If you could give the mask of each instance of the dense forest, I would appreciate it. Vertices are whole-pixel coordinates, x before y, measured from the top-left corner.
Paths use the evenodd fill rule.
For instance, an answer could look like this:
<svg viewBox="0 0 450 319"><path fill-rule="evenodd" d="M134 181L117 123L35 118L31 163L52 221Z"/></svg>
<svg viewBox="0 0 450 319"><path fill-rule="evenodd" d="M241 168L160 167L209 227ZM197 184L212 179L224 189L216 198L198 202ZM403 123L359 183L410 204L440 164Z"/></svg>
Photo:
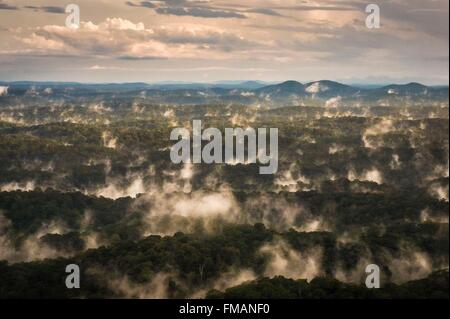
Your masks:
<svg viewBox="0 0 450 319"><path fill-rule="evenodd" d="M448 298L449 216L449 136L448 105L434 103L417 105L402 104L391 106L289 106L273 108L234 104L171 105L150 103L143 99L92 97L88 95L75 98L0 97L0 298L384 298ZM192 119L201 119L204 127L279 128L279 169L275 175L260 175L257 164L242 163L209 165L173 164L170 160L170 131L176 127L191 128ZM69 264L79 265L81 272L81 289L67 289L65 267ZM380 265L381 289L367 289L365 267L370 264Z"/></svg>

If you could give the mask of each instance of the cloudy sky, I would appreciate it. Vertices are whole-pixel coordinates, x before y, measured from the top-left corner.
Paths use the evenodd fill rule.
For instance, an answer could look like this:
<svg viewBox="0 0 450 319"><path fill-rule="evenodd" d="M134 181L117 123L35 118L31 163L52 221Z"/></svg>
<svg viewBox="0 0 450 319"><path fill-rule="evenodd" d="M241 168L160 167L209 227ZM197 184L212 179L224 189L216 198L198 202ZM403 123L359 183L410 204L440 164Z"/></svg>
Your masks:
<svg viewBox="0 0 450 319"><path fill-rule="evenodd" d="M272 81L295 80L303 81L327 79L353 83L375 83L419 81L428 84L448 84L449 62L449 0L441 0L201 0L161 0L157 1L119 0L0 0L0 80L38 80L100 82L132 82L185 81L208 82L222 80L257 80ZM381 10L381 29L368 29L365 23L366 17L365 8L370 3L377 3ZM65 8L69 3L79 4L81 23L78 29L67 29Z"/></svg>

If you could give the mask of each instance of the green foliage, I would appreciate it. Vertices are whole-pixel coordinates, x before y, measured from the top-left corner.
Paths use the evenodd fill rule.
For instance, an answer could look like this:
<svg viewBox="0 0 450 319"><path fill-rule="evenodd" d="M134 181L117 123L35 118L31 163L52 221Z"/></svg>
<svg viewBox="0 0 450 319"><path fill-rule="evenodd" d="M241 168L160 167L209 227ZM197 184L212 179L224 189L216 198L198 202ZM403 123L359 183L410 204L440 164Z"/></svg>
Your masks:
<svg viewBox="0 0 450 319"><path fill-rule="evenodd" d="M390 284L380 289L368 289L364 286L353 285L342 283L333 278L325 277L320 277L316 278L309 283L304 280L294 280L281 277L270 278L262 278L236 287L230 288L223 292L215 290L210 291L206 298L211 299L376 299L426 299L430 298L437 299L449 299L449 275L448 271L440 271L432 274L427 278L400 285Z"/></svg>

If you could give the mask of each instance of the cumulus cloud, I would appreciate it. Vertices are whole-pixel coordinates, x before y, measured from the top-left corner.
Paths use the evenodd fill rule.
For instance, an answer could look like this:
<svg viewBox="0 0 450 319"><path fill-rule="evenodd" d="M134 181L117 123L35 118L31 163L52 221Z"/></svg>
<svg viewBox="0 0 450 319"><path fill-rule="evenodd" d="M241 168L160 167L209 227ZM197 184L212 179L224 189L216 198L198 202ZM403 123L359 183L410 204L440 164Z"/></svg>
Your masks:
<svg viewBox="0 0 450 319"><path fill-rule="evenodd" d="M200 51L203 56L207 55L211 58L220 58L228 55L234 51L240 51L258 46L256 42L247 39L240 35L225 31L219 28L200 25L185 25L161 26L148 28L141 22L136 23L120 18L108 18L104 21L97 24L90 22L83 22L76 31L63 26L51 25L35 28L32 34L22 38L22 42L36 52L50 54L75 54L83 56L94 56L99 57L106 56L126 60L172 58L170 57L186 58L198 56Z"/></svg>
<svg viewBox="0 0 450 319"><path fill-rule="evenodd" d="M222 59L226 67L239 66L261 68L270 60L275 71L258 77L271 81L307 75L316 78L330 78L330 74L342 78L362 78L361 73L368 61L377 67L372 76L398 78L401 73L403 78L427 79L431 82L440 84L448 82L448 2L439 0L425 2L416 0L383 2L383 27L375 32L366 28L364 22L366 15L364 1L328 1L318 0L301 3L297 1L248 1L244 3L234 0L223 2L195 0L146 1L132 0L123 0L122 19L135 23L151 16L146 22L145 30L153 30L155 35L164 27L172 33L172 29L182 26L190 29L192 25L217 30L213 37L222 43L195 42L173 43L170 38L154 39L150 32L138 31L139 36L127 30L116 31L94 30L87 34L86 30L69 36L51 29L51 35L44 30L46 12L61 12L60 7L34 6L36 20L26 18L30 10L15 10L21 33L5 33L7 46L2 46L1 55L18 57L12 66L2 70L7 77L10 73L21 74L31 70L22 57L31 57L30 66L41 65L34 60L48 58L45 66L56 72L57 57L70 59L72 65L76 64L74 57L82 58L87 56L92 59L89 64L100 64L103 58L121 59L110 64L151 64L154 59L188 58L194 60L201 60L211 64L218 59ZM104 15L96 12L117 12L116 3L89 3L89 16L96 26L101 26ZM232 73L222 70L210 70L209 79L229 78ZM97 78L118 74L117 70L104 70ZM0 9L15 9L13 5L0 1ZM141 70L140 81L145 75L147 80L153 75L147 70ZM86 77L83 62L77 61L81 68L78 77ZM24 0L18 0L13 3L19 8L29 4ZM15 27L14 23L6 22L5 28L9 30ZM226 34L233 34L235 40L222 36ZM204 31L195 30L195 38ZM166 67L171 62L158 61ZM407 68L411 63L416 65L415 69ZM425 65L417 62L425 60L429 62ZM182 76L191 77L196 72ZM88 0L80 0L81 6ZM320 69L314 62L321 63ZM409 74L403 74L406 67ZM35 26L40 24L40 31ZM242 42L243 36L247 43Z"/></svg>

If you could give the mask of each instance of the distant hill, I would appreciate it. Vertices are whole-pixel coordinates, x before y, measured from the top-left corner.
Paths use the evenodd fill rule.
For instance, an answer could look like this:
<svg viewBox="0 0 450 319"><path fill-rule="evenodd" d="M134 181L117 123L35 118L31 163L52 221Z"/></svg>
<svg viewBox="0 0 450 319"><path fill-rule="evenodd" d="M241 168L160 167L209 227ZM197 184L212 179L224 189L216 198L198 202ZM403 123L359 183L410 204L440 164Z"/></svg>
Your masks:
<svg viewBox="0 0 450 319"><path fill-rule="evenodd" d="M414 94L412 95L420 94L424 94L428 91L428 87L419 83L408 83L410 84L400 85L396 85L394 84L383 87L381 90L385 91L389 94Z"/></svg>
<svg viewBox="0 0 450 319"><path fill-rule="evenodd" d="M305 90L309 93L317 96L324 97L349 96L359 93L361 89L353 87L347 85L332 81L326 80L320 80L322 81L312 82L305 85L306 89Z"/></svg>
<svg viewBox="0 0 450 319"><path fill-rule="evenodd" d="M10 82L0 82L0 86L8 87L7 94L2 94L1 98L6 99L10 97L30 96L34 98L41 97L67 98L89 96L97 96L101 99L105 99L114 94L115 97L132 98L143 98L153 103L178 104L203 104L232 103L248 105L258 104L273 107L303 105L336 107L340 105L359 105L363 104L378 105L403 105L407 99L408 103L422 103L429 102L448 103L448 86L434 87L429 87L419 83L393 84L381 87L373 86L358 87L328 80L323 80L311 82L304 84L293 80L275 84L270 84L258 81L223 81L212 83L166 82L151 84L141 82L133 83L119 83L87 84L72 82L34 82L30 81Z"/></svg>
<svg viewBox="0 0 450 319"><path fill-rule="evenodd" d="M257 89L257 93L262 94L267 94L276 96L281 97L290 95L294 94L299 95L304 95L305 91L304 85L299 82L295 81L287 81L282 83L263 87L258 90Z"/></svg>

